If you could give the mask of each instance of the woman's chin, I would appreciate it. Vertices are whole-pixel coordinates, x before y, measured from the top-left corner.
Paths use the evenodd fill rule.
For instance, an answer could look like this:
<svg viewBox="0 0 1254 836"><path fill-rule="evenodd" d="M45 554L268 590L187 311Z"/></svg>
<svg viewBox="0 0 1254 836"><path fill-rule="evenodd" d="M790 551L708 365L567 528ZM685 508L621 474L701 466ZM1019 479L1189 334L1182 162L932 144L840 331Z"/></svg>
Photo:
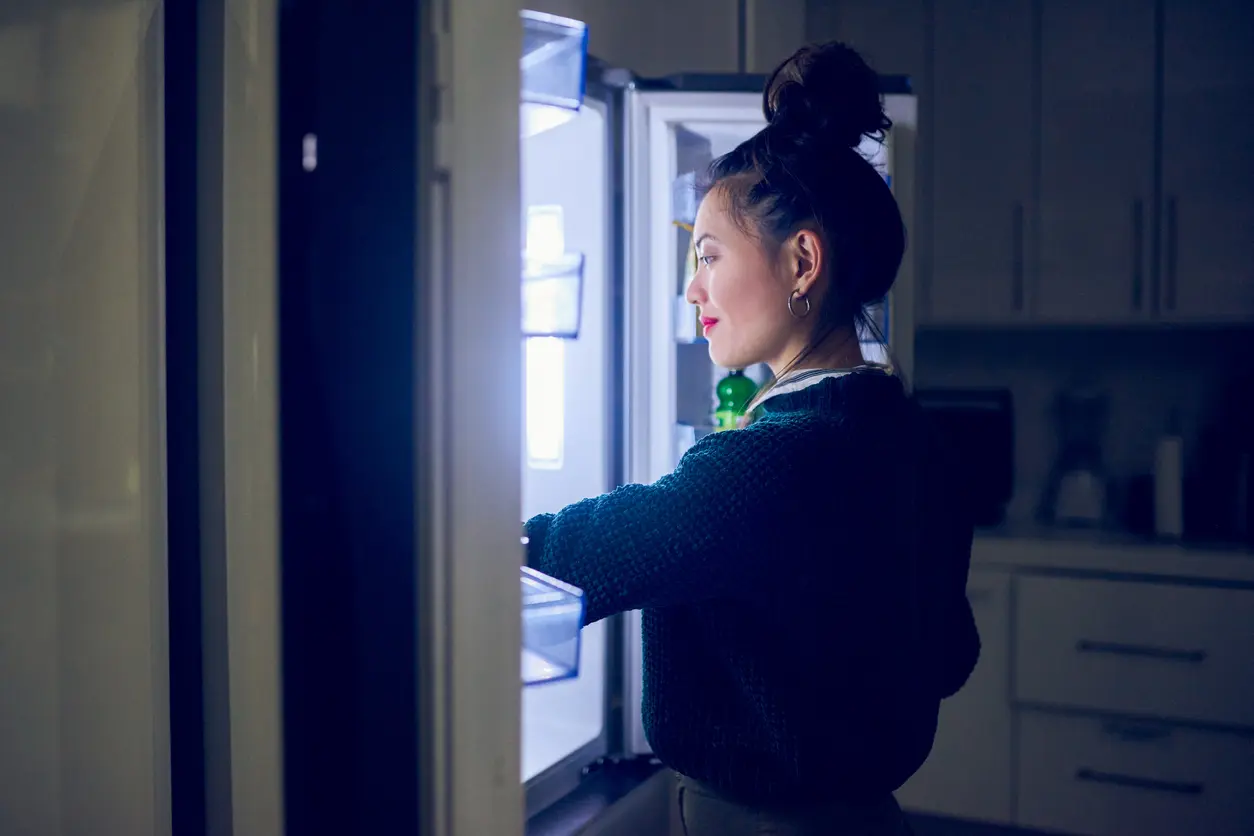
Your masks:
<svg viewBox="0 0 1254 836"><path fill-rule="evenodd" d="M720 348L716 343L710 342L708 351L710 359L716 366L729 369L743 369L753 364L743 362L743 358L737 356L735 352L730 352Z"/></svg>

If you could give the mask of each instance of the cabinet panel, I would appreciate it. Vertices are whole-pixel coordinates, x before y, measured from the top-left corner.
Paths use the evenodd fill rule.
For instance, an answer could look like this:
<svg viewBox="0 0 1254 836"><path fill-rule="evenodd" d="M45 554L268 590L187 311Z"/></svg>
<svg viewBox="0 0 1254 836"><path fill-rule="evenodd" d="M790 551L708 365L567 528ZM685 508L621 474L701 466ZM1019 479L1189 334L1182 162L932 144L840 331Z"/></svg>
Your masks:
<svg viewBox="0 0 1254 836"><path fill-rule="evenodd" d="M930 86L933 109L925 133L930 137L932 168L932 246L925 316L928 322L998 323L1020 319L1026 309L1027 230L1033 210L1032 179L1036 124L1033 96L1033 12L1030 0L937 0L933 5L933 69Z"/></svg>
<svg viewBox="0 0 1254 836"><path fill-rule="evenodd" d="M1153 0L1051 0L1040 5L1041 162L1040 171L1039 267L1034 302L1035 317L1046 322L1113 323L1145 319L1151 311L1150 278L1152 204L1155 160L1155 10Z"/></svg>
<svg viewBox="0 0 1254 836"><path fill-rule="evenodd" d="M1009 654L1011 581L1009 573L973 569L968 585L968 597L974 613L981 641L980 660L970 679L959 693L942 703L937 733L930 757L920 770L897 793L898 801L909 810L998 823L1011 822L1011 711L1009 699Z"/></svg>
<svg viewBox="0 0 1254 836"><path fill-rule="evenodd" d="M1223 0L1201 3L1191 0L1164 0L1163 210L1161 311L1164 318L1199 321L1254 320L1254 134L1254 50L1254 12L1247 0Z"/></svg>

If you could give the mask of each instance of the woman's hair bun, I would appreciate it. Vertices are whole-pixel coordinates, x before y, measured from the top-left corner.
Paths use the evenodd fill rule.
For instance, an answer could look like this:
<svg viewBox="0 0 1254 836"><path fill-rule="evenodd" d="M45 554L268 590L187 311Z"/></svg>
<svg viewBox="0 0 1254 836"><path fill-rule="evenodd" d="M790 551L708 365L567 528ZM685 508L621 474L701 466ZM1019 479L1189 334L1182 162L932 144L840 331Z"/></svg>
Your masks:
<svg viewBox="0 0 1254 836"><path fill-rule="evenodd" d="M818 136L851 148L858 148L864 136L879 138L893 125L884 112L877 74L854 49L838 41L802 47L777 67L768 80L764 93L764 115L770 124L780 129Z"/></svg>

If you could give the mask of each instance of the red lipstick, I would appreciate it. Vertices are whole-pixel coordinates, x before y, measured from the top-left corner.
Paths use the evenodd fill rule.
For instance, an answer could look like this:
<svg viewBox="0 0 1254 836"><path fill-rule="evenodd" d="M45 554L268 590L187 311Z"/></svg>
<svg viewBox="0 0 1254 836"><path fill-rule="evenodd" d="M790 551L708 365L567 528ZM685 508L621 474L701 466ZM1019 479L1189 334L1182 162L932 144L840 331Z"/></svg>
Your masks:
<svg viewBox="0 0 1254 836"><path fill-rule="evenodd" d="M707 317L700 317L700 322L703 328L703 333L707 336L719 320L715 318Z"/></svg>

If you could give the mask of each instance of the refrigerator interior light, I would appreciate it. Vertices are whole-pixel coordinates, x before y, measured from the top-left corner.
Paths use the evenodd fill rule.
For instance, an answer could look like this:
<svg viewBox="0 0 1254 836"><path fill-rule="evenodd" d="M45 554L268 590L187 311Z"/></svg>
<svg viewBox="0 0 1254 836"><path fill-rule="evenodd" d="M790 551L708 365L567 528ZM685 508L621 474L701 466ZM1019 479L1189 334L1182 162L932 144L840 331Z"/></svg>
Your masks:
<svg viewBox="0 0 1254 836"><path fill-rule="evenodd" d="M584 600L582 591L523 565L521 569L522 630L521 675L524 686L574 678L578 676L581 630L584 611Z"/></svg>

